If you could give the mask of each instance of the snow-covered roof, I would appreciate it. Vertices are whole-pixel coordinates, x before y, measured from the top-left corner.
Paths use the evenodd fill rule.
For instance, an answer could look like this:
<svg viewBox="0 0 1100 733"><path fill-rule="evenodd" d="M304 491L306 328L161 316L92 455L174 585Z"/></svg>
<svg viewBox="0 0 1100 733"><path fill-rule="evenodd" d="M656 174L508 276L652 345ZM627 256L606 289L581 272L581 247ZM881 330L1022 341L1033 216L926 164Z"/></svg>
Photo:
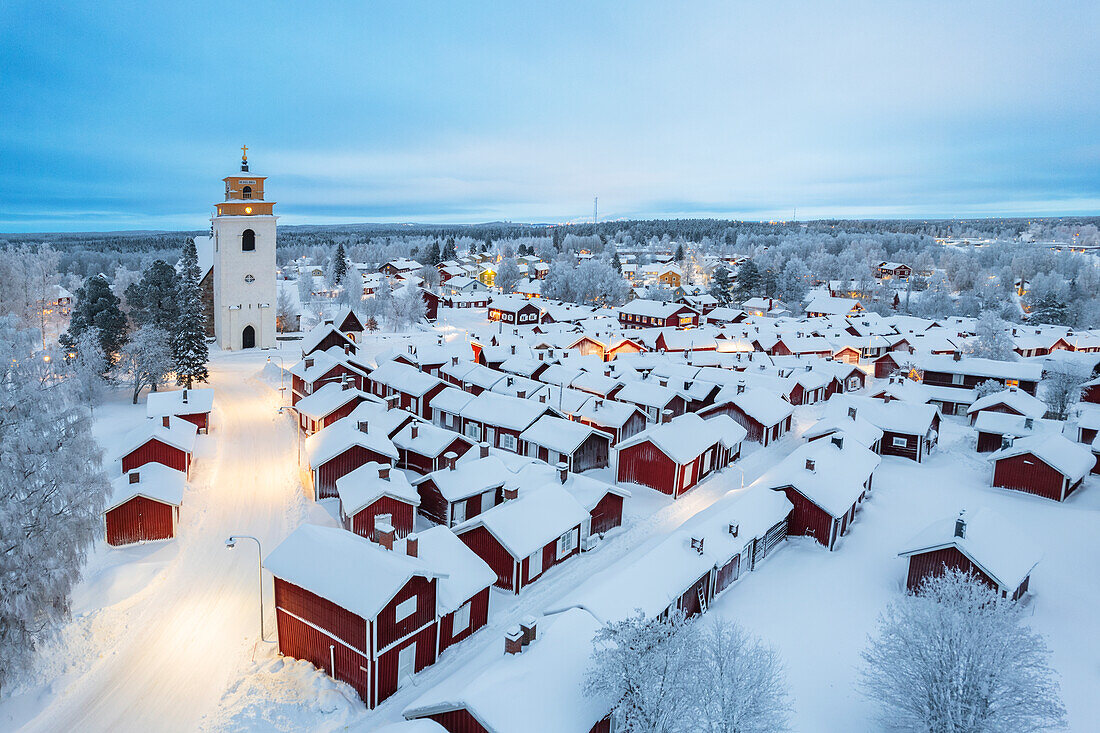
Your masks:
<svg viewBox="0 0 1100 733"><path fill-rule="evenodd" d="M380 365L370 375L370 381L387 386L397 391L417 397L421 397L441 383L439 379L412 366L398 362L392 361Z"/></svg>
<svg viewBox="0 0 1100 733"><path fill-rule="evenodd" d="M847 315L859 304L858 300L850 298L839 298L827 296L819 296L810 301L805 307L805 313L822 313L828 315Z"/></svg>
<svg viewBox="0 0 1100 733"><path fill-rule="evenodd" d="M595 434L610 439L609 435L590 426L577 422L549 415L544 415L537 420L529 427L521 433L520 439L561 453L572 454L586 439Z"/></svg>
<svg viewBox="0 0 1100 733"><path fill-rule="evenodd" d="M854 418L844 409L842 405L838 403L834 406L827 405L824 416L802 434L807 441L832 434L839 433L855 440L865 447L872 448L883 436L883 431L859 415L857 409Z"/></svg>
<svg viewBox="0 0 1100 733"><path fill-rule="evenodd" d="M156 462L151 462L132 470L112 480L110 497L105 512L110 510L137 496L141 496L178 507L182 501L183 493L186 486L186 478L185 473ZM137 480L132 479L136 476Z"/></svg>
<svg viewBox="0 0 1100 733"><path fill-rule="evenodd" d="M693 460L719 442L729 446L735 445L745 438L747 434L744 428L727 416L722 416L725 420L705 419L693 413L685 413L665 423L655 424L627 439L619 443L617 447L621 450L648 440L676 462L682 464Z"/></svg>
<svg viewBox="0 0 1100 733"><path fill-rule="evenodd" d="M197 425L174 416L166 416L169 424L166 428L163 423L163 417L159 419L148 419L127 433L118 443L118 456L122 457L127 455L146 443L150 440L154 439L188 453L193 452L197 434Z"/></svg>
<svg viewBox="0 0 1100 733"><path fill-rule="evenodd" d="M214 261L214 242L212 236L196 236L194 242L196 247L197 261L199 272L199 281L201 282L212 269Z"/></svg>
<svg viewBox="0 0 1100 733"><path fill-rule="evenodd" d="M1072 441L1060 434L1039 434L1017 439L1009 446L989 454L988 461L996 461L1026 454L1032 454L1067 477L1072 483L1081 479L1089 473L1095 464L1095 459L1090 450L1083 445Z"/></svg>
<svg viewBox="0 0 1100 733"><path fill-rule="evenodd" d="M933 405L899 400L886 401L865 396L836 394L829 398L826 408L826 414L833 415L846 414L849 407L856 407L858 415L874 425L885 431L914 435L927 435L932 428L934 420L939 413L938 408Z"/></svg>
<svg viewBox="0 0 1100 733"><path fill-rule="evenodd" d="M323 385L311 394L301 398L294 407L297 412L312 419L320 419L326 417L353 400L363 400L381 403L379 398L354 388L353 382L344 383L330 382Z"/></svg>
<svg viewBox="0 0 1100 733"><path fill-rule="evenodd" d="M473 399L473 395L455 387L448 386L430 399L430 407L434 410L439 410L455 415L460 414L462 409Z"/></svg>
<svg viewBox="0 0 1100 733"><path fill-rule="evenodd" d="M916 353L907 358L922 370L1003 379L1015 379L1029 381L1040 381L1043 369L1041 364L1023 361L1012 362L965 356L957 360L951 355L926 354Z"/></svg>
<svg viewBox="0 0 1100 733"><path fill-rule="evenodd" d="M980 398L973 402L967 410L967 415L999 405L1004 405L1027 417L1042 418L1047 412L1047 405L1041 400L1021 390L1014 388L996 392Z"/></svg>
<svg viewBox="0 0 1100 733"><path fill-rule="evenodd" d="M974 426L976 431L1018 437L1022 437L1037 433L1062 433L1065 424L1060 421L1037 418L1030 418L1020 415L985 410L978 413L975 418ZM1030 427L1027 426L1030 419Z"/></svg>
<svg viewBox="0 0 1100 733"><path fill-rule="evenodd" d="M418 493L409 482L405 474L388 466L374 462L368 462L337 479L336 486L344 516L351 517L384 495L415 506L420 505L420 498ZM383 472L387 474L387 478L380 477Z"/></svg>
<svg viewBox="0 0 1100 733"><path fill-rule="evenodd" d="M371 427L372 422L369 418L361 421L353 414L330 424L305 440L304 448L311 467L316 468L354 446L358 446L396 460L400 455L385 431L377 426ZM366 433L359 427L362 422L367 423Z"/></svg>
<svg viewBox="0 0 1100 733"><path fill-rule="evenodd" d="M490 455L483 458L479 456L465 461L459 461L453 469L447 468L439 469L413 481L416 487L430 479L447 501L452 502L470 497L492 488L500 488L514 476L498 455ZM466 453L464 458L472 453Z"/></svg>
<svg viewBox="0 0 1100 733"><path fill-rule="evenodd" d="M834 517L840 517L852 507L866 488L865 484L881 461L881 457L856 442L844 439L842 449L832 440L818 440L803 444L752 484L772 490L789 486L794 487L801 494ZM812 471L808 466L808 460L813 462Z"/></svg>
<svg viewBox="0 0 1100 733"><path fill-rule="evenodd" d="M734 405L750 417L766 427L776 425L784 420L793 413L793 406L789 403L771 392L757 387L746 386L742 392L738 394L737 385L730 385L722 388L715 397L714 405L719 405L727 402Z"/></svg>
<svg viewBox="0 0 1100 733"><path fill-rule="evenodd" d="M694 313L698 313L692 308L682 303L666 302L637 298L619 308L619 313L665 319L682 310L686 310Z"/></svg>
<svg viewBox="0 0 1100 733"><path fill-rule="evenodd" d="M534 401L490 392L483 392L465 405L461 412L463 418L512 430L523 431L547 411L548 405Z"/></svg>
<svg viewBox="0 0 1100 733"><path fill-rule="evenodd" d="M434 458L440 455L457 440L470 444L468 440L458 433L451 431L430 423L414 420L403 426L398 433L392 436L391 440L399 449L406 450L424 456ZM412 437L415 427L416 437Z"/></svg>
<svg viewBox="0 0 1100 733"><path fill-rule="evenodd" d="M413 577L437 578L445 576L425 561L388 550L345 529L305 524L298 527L264 559L263 566L278 578L296 585L368 620L373 619Z"/></svg>
<svg viewBox="0 0 1100 733"><path fill-rule="evenodd" d="M188 389L152 392L148 394L146 414L148 418L208 413L212 410L214 391L211 387L203 389Z"/></svg>
<svg viewBox="0 0 1100 733"><path fill-rule="evenodd" d="M570 529L581 524L589 517L588 513L572 495L560 486L547 485L535 490L522 490L517 498L496 505L473 518L453 528L457 535L481 525L515 558L524 558L541 548Z"/></svg>
<svg viewBox="0 0 1100 733"><path fill-rule="evenodd" d="M300 344L303 355L310 355L320 344L323 340L331 334L336 334L341 345L348 345L353 352L355 349L355 343L339 330L334 324L321 322L304 335Z"/></svg>
<svg viewBox="0 0 1100 733"><path fill-rule="evenodd" d="M486 730L492 733L562 733L566 731L588 731L611 711L611 702L601 696L590 696L585 693L584 682L593 648L592 641L601 624L589 613L577 608L539 620L537 639L518 654L504 655L501 644L492 645L473 661L414 701L403 713L406 718L422 717L449 710L464 709Z"/></svg>
<svg viewBox="0 0 1100 733"><path fill-rule="evenodd" d="M628 382L619 391L615 396L618 401L630 402L647 407L664 408L679 395L677 391L667 387L663 387L656 383L637 380Z"/></svg>
<svg viewBox="0 0 1100 733"><path fill-rule="evenodd" d="M905 557L955 546L1003 589L1015 590L1030 573L1042 557L1040 549L1025 532L999 514L987 508L982 508L972 514L963 514L965 525L962 538L956 536L956 518L945 518L932 523L909 541L898 555Z"/></svg>
<svg viewBox="0 0 1100 733"><path fill-rule="evenodd" d="M440 573L446 576L437 581L436 603L442 613L449 613L458 609L477 593L492 585L497 577L496 572L447 527L438 525L416 533L418 558ZM407 554L407 538L395 542L394 552Z"/></svg>

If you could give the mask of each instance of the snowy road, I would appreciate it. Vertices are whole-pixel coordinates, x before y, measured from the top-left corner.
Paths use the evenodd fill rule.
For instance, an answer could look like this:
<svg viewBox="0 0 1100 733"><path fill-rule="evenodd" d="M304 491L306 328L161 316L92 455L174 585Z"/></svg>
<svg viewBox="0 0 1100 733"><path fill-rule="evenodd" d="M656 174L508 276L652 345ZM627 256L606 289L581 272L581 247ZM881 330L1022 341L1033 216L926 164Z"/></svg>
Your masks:
<svg viewBox="0 0 1100 733"><path fill-rule="evenodd" d="M177 553L158 578L133 597L106 611L116 626L113 640L102 649L87 649L88 655L101 654L91 665L60 685L53 703L25 726L26 731L63 731L196 730L245 662L251 657L257 636L257 556L254 542L242 542L233 550L227 550L223 540L232 533L256 535L268 551L305 517L307 509L298 478L293 420L277 413L280 393L254 378L264 361L256 354L219 355L211 366L211 382L217 393L210 435L202 438L181 512ZM273 624L269 598L267 624Z"/></svg>

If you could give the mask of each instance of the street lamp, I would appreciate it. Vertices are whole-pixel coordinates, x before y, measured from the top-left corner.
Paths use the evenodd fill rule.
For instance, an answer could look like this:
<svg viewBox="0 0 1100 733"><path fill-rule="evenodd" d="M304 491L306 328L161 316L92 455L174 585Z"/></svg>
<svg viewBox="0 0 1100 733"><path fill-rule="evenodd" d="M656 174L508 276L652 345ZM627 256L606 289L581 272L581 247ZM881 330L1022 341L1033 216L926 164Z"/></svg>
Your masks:
<svg viewBox="0 0 1100 733"><path fill-rule="evenodd" d="M260 612L260 621L261 641L272 644L276 643L274 640L270 641L264 637L264 617L263 594L262 555L262 550L260 542L256 537L248 535L231 535L225 542L226 549L233 549L239 539L250 539L256 543L258 554L258 569Z"/></svg>

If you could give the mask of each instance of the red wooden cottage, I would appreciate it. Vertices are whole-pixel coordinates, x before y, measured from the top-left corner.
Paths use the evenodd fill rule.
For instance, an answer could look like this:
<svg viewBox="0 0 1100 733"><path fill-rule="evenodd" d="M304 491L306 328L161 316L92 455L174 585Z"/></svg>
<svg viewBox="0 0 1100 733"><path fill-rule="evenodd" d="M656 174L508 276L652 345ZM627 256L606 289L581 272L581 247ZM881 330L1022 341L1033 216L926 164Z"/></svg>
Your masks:
<svg viewBox="0 0 1100 733"><path fill-rule="evenodd" d="M640 299L634 299L618 309L618 319L621 327L628 328L673 327L679 328L699 326L699 312L689 306L679 303L670 303L652 300Z"/></svg>
<svg viewBox="0 0 1100 733"><path fill-rule="evenodd" d="M368 707L374 707L411 681L415 673L434 663L438 655L437 588L442 572L419 558L391 551L345 530L305 524L289 535L263 562L273 577L280 654L309 661L337 680L350 684Z"/></svg>
<svg viewBox="0 0 1100 733"><path fill-rule="evenodd" d="M132 470L113 480L108 506L104 514L107 544L115 546L148 541L168 539L175 537L186 478L183 472L155 463L149 463L140 468Z"/></svg>
<svg viewBox="0 0 1100 733"><path fill-rule="evenodd" d="M611 435L585 424L545 414L520 434L520 454L536 458L552 465L564 462L570 471L580 472L595 468L607 467L609 459Z"/></svg>
<svg viewBox="0 0 1100 733"><path fill-rule="evenodd" d="M1084 478L1095 465L1094 457L1089 449L1058 434L1047 433L1013 440L1005 447L991 454L989 459L993 466L991 480L992 486L1016 490L1062 502L1081 486Z"/></svg>
<svg viewBox="0 0 1100 733"><path fill-rule="evenodd" d="M309 436L347 416L360 404L366 401L382 404L381 399L355 388L354 381L328 382L311 394L300 399L294 407L297 414L299 427L305 436Z"/></svg>
<svg viewBox="0 0 1100 733"><path fill-rule="evenodd" d="M372 462L392 465L400 455L388 436L392 423L384 416L395 411L385 411L376 415L351 415L332 424L306 439L304 449L310 467L315 499L338 497L336 483L338 479L365 464Z"/></svg>
<svg viewBox="0 0 1100 733"><path fill-rule="evenodd" d="M291 402L294 406L302 399L329 383L342 383L350 380L357 389L364 390L366 381L366 371L350 362L350 354L346 354L343 350L337 348L330 352L314 352L287 370L291 376Z"/></svg>
<svg viewBox="0 0 1100 733"><path fill-rule="evenodd" d="M213 405L214 389L188 389L154 392L148 394L146 416L151 419L161 419L166 416L177 417L195 424L199 432L204 433L208 432L210 415Z"/></svg>
<svg viewBox="0 0 1100 733"><path fill-rule="evenodd" d="M488 304L488 320L517 325L535 325L539 322L542 311L540 307L528 299L519 296L497 295L491 298Z"/></svg>
<svg viewBox="0 0 1100 733"><path fill-rule="evenodd" d="M655 489L676 498L696 485L713 472L723 468L740 455L740 446L747 432L728 416L720 415L706 420L691 412L665 423L655 425L620 443L617 448L617 479L619 483L638 483Z"/></svg>
<svg viewBox="0 0 1100 733"><path fill-rule="evenodd" d="M871 488L873 473L881 461L879 456L854 441L836 434L828 440L811 441L802 445L761 477L752 485L784 493L793 506L788 525L789 535L812 537L829 550L833 550L841 536L847 533L856 515L857 508Z"/></svg>
<svg viewBox="0 0 1100 733"><path fill-rule="evenodd" d="M899 556L908 559L907 590L917 593L925 579L942 575L949 569L973 575L1004 598L1019 599L1028 591L1030 575L1042 555L1039 549L1025 534L998 514L988 509L982 509L970 516L963 512L955 519L945 519L935 522L909 541Z"/></svg>
<svg viewBox="0 0 1100 733"><path fill-rule="evenodd" d="M698 414L705 418L721 415L728 415L745 429L747 439L759 442L766 446L782 437L791 429L793 407L790 403L762 388L748 387L742 382L721 389L714 399L714 404L700 410Z"/></svg>
<svg viewBox="0 0 1100 733"><path fill-rule="evenodd" d="M974 401L966 411L971 425L975 423L978 413L985 411L989 411L1034 418L1044 418L1048 408L1045 402L1014 387L981 397Z"/></svg>
<svg viewBox="0 0 1100 733"><path fill-rule="evenodd" d="M580 552L581 527L589 518L589 513L561 486L548 485L537 489L526 489L521 492L509 487L504 488L504 501L454 528L454 533L496 572L496 586L517 593L540 578L546 571Z"/></svg>
<svg viewBox="0 0 1100 733"><path fill-rule="evenodd" d="M646 416L648 422L653 423L660 422L667 417L672 418L684 414L687 410L687 400L685 395L675 389L670 388L667 379L665 385L661 385L659 380L637 380L627 382L615 395L617 401L636 405Z"/></svg>
<svg viewBox="0 0 1100 733"><path fill-rule="evenodd" d="M340 501L340 513L343 526L348 530L373 541L380 541L376 531L376 519L382 516L400 539L413 531L416 511L421 499L403 472L393 469L390 465L371 462L363 465L337 479L336 488Z"/></svg>
<svg viewBox="0 0 1100 733"><path fill-rule="evenodd" d="M302 357L307 357L316 352L327 351L333 347L337 347L350 353L355 353L356 347L354 340L344 333L331 322L326 322L317 325L304 335L301 343Z"/></svg>
<svg viewBox="0 0 1100 733"><path fill-rule="evenodd" d="M439 653L469 637L487 624L490 602L490 589L496 577L492 569L449 530L441 525L411 535L395 543L395 551L419 557L433 568L447 576L437 580L437 613L439 617Z"/></svg>
<svg viewBox="0 0 1100 733"><path fill-rule="evenodd" d="M147 420L124 436L121 441L120 457L123 472L127 472L151 462L159 463L182 472L188 476L198 428L192 423L177 417L165 416L157 420Z"/></svg>
<svg viewBox="0 0 1100 733"><path fill-rule="evenodd" d="M369 391L380 398L395 398L395 406L428 420L431 418L430 400L445 388L446 384L440 379L423 372L416 368L396 361L390 361L380 365L369 375Z"/></svg>
<svg viewBox="0 0 1100 733"><path fill-rule="evenodd" d="M446 466L413 481L421 498L419 512L433 522L449 527L454 527L498 504L502 499L504 483L514 476L498 457L489 455L488 444L480 444L477 454L470 452L461 462L456 454L444 454Z"/></svg>
<svg viewBox="0 0 1100 733"><path fill-rule="evenodd" d="M594 398L586 401L570 411L570 418L594 427L610 435L612 440L611 444L614 448L620 442L635 435L645 429L647 422L645 414L636 404L607 399Z"/></svg>
<svg viewBox="0 0 1100 733"><path fill-rule="evenodd" d="M399 451L398 467L411 470L423 475L444 468L446 464L445 454L452 453L460 457L473 447L472 442L456 432L419 420L411 420L390 438Z"/></svg>

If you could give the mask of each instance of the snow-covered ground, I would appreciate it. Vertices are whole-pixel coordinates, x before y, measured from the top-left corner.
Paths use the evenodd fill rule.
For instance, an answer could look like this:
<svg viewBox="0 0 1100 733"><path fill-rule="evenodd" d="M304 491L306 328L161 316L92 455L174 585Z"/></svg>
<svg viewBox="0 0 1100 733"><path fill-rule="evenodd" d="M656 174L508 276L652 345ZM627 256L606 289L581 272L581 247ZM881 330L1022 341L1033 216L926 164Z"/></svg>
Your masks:
<svg viewBox="0 0 1100 733"><path fill-rule="evenodd" d="M279 658L272 646L259 641L255 545L245 542L228 551L223 540L232 533L257 535L268 551L302 521L333 524L332 514L309 500L301 486L293 420L279 413L278 372L264 363L272 352L214 353L211 368L216 404L210 435L201 436L177 540L122 549L97 545L74 599L74 618L56 643L43 650L35 676L0 704L0 730L108 730L372 730L399 719L402 710L419 695L501 641L504 631L525 615L538 614L593 574L619 561L649 539L672 530L730 490L747 485L800 444L799 436L821 410L799 406L793 433L767 448L747 443L742 459L676 501L640 486L626 505L624 526L589 553L556 567L518 596L494 590L489 626L442 655L438 662L374 711L366 711L350 689L303 662ZM873 493L834 553L803 539L791 540L756 572L747 574L712 606L711 612L731 616L778 648L786 664L795 708L794 731L872 730L872 709L856 690L860 652L883 606L903 592L905 565L895 552L931 520L988 505L1026 529L1046 553L1031 582L1033 622L1053 649L1073 730L1088 730L1099 714L1100 638L1093 616L1100 605L1100 482L1094 477L1064 505L987 487L988 467L974 451L972 430L952 417L943 426L940 449L923 465L887 456L876 474ZM436 331L368 336L365 353L435 338L440 331L453 339L486 323L480 313L444 311ZM131 406L122 395L96 411L98 437L106 445L144 417L144 404ZM270 577L265 577L268 635L274 635ZM290 341L279 353L288 368L297 359L297 345ZM611 478L607 469L592 475Z"/></svg>

